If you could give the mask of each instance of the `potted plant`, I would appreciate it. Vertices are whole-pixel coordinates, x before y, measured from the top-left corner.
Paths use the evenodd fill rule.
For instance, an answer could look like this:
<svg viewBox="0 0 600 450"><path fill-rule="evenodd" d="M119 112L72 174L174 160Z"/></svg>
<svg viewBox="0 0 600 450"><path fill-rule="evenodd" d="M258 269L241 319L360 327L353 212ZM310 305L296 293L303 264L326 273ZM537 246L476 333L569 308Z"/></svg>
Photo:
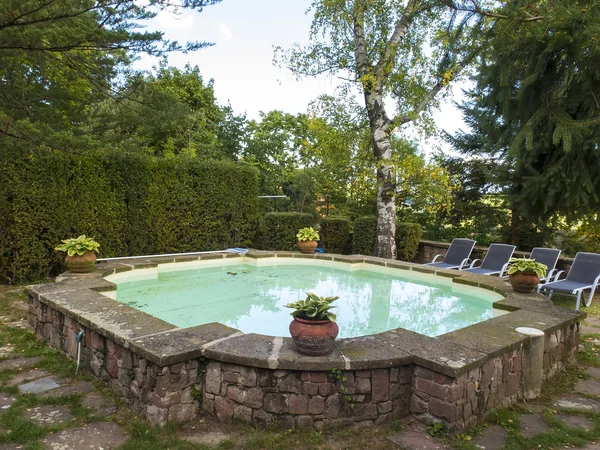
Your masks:
<svg viewBox="0 0 600 450"><path fill-rule="evenodd" d="M307 227L299 230L297 234L298 242L298 246L301 252L307 254L313 254L317 246L317 242L320 238L319 233L311 227Z"/></svg>
<svg viewBox="0 0 600 450"><path fill-rule="evenodd" d="M520 258L511 258L508 270L509 280L515 292L529 294L534 292L542 277L546 275L547 266L532 259Z"/></svg>
<svg viewBox="0 0 600 450"><path fill-rule="evenodd" d="M297 348L300 353L311 356L318 356L330 353L333 347L333 344L339 332L339 328L336 322L336 315L330 310L336 306L330 304L340 297L321 297L312 293L307 293L307 298L285 306L294 310L291 314L294 318L289 327L290 333Z"/></svg>
<svg viewBox="0 0 600 450"><path fill-rule="evenodd" d="M96 261L96 254L100 245L93 238L89 238L84 235L82 235L76 238L71 238L61 241L63 242L54 249L58 251L66 252L65 260L68 270L75 273L86 273L91 272Z"/></svg>

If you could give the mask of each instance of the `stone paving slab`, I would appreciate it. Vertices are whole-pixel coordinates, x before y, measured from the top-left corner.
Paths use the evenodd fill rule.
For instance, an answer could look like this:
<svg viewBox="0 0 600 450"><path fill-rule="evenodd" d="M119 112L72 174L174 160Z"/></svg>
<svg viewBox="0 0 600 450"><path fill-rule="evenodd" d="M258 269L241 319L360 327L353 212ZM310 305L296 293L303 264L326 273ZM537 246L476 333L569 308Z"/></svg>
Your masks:
<svg viewBox="0 0 600 450"><path fill-rule="evenodd" d="M593 429L595 424L592 420L585 416L559 415L554 416L563 423L568 426L574 428L578 428L584 430L588 430Z"/></svg>
<svg viewBox="0 0 600 450"><path fill-rule="evenodd" d="M387 439L396 444L405 450L448 450L450 449L424 432L412 431L406 431L398 434L388 436Z"/></svg>
<svg viewBox="0 0 600 450"><path fill-rule="evenodd" d="M10 345L5 345L7 346L1 346L0 349L0 357L4 358L10 356L12 356L14 353L14 346Z"/></svg>
<svg viewBox="0 0 600 450"><path fill-rule="evenodd" d="M82 400L82 405L95 411L91 414L96 417L105 417L114 414L116 411L116 407L114 401L105 398L97 392L91 392L84 396Z"/></svg>
<svg viewBox="0 0 600 450"><path fill-rule="evenodd" d="M24 320L20 320L12 322L6 324L6 326L19 329L32 331L33 329L31 325L30 325L28 321L23 319Z"/></svg>
<svg viewBox="0 0 600 450"><path fill-rule="evenodd" d="M37 394L59 388L60 384L52 377L47 377L45 378L39 379L32 382L26 383L19 386L19 390L23 393Z"/></svg>
<svg viewBox="0 0 600 450"><path fill-rule="evenodd" d="M592 377L600 380L600 367L590 367L585 370L585 373Z"/></svg>
<svg viewBox="0 0 600 450"><path fill-rule="evenodd" d="M76 382L71 384L64 384L57 388L43 393L39 396L44 398L66 396L74 394L86 394L91 392L95 389L91 382Z"/></svg>
<svg viewBox="0 0 600 450"><path fill-rule="evenodd" d="M43 357L31 357L27 358L23 357L21 358L11 359L0 362L0 370L16 369L20 369L29 368L35 366Z"/></svg>
<svg viewBox="0 0 600 450"><path fill-rule="evenodd" d="M0 443L0 450L21 450L26 448L27 444L20 444L4 443Z"/></svg>
<svg viewBox="0 0 600 450"><path fill-rule="evenodd" d="M600 328L600 319L598 319L591 317L588 316L584 321L583 323L586 325L588 325L591 327L595 327Z"/></svg>
<svg viewBox="0 0 600 450"><path fill-rule="evenodd" d="M482 449L487 450L499 450L505 445L508 434L504 428L500 426L492 426L484 430L482 435L473 440L473 444Z"/></svg>
<svg viewBox="0 0 600 450"><path fill-rule="evenodd" d="M114 423L99 422L77 428L70 428L49 436L43 440L44 448L48 450L110 450L118 448L126 442L127 438L120 427Z"/></svg>
<svg viewBox="0 0 600 450"><path fill-rule="evenodd" d="M15 386L30 381L50 376L50 373L44 370L38 369L34 369L26 372L19 373L13 377L9 383L9 385Z"/></svg>
<svg viewBox="0 0 600 450"><path fill-rule="evenodd" d="M556 399L552 402L553 407L568 410L596 411L600 411L600 401L587 398L579 396L571 395L566 395L560 397Z"/></svg>
<svg viewBox="0 0 600 450"><path fill-rule="evenodd" d="M543 419L542 417L536 414L523 414L520 418L520 430L523 437L528 439L534 437L538 435L546 432L550 430L550 428Z"/></svg>
<svg viewBox="0 0 600 450"><path fill-rule="evenodd" d="M49 425L62 424L72 420L72 416L68 408L62 405L42 405L25 410L24 415L25 418L39 425Z"/></svg>
<svg viewBox="0 0 600 450"><path fill-rule="evenodd" d="M580 332L582 335L586 335L600 333L600 328L592 327L584 325L581 325Z"/></svg>
<svg viewBox="0 0 600 450"><path fill-rule="evenodd" d="M574 391L583 394L596 396L600 396L600 382L591 379L589 380L583 380L579 381L575 384Z"/></svg>
<svg viewBox="0 0 600 450"><path fill-rule="evenodd" d="M17 399L8 394L4 393L0 393L0 414L1 414L5 413L16 400Z"/></svg>
<svg viewBox="0 0 600 450"><path fill-rule="evenodd" d="M224 441L230 440L231 436L225 433L218 431L210 431L206 432L197 434L184 434L178 435L178 438L193 444L202 445L210 447L216 447L220 445Z"/></svg>

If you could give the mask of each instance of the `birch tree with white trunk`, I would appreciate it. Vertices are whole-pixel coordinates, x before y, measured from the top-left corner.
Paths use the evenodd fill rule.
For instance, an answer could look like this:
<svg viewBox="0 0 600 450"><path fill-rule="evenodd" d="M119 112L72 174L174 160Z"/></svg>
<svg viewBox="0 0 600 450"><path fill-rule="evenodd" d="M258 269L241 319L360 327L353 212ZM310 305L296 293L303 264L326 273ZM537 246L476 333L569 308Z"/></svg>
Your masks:
<svg viewBox="0 0 600 450"><path fill-rule="evenodd" d="M377 221L376 256L396 259L396 158L389 136L415 120L431 125L431 112L448 84L475 59L483 35L496 18L493 10L475 0L465 2L414 0L314 0L309 10L315 15L310 30L310 43L306 46L296 45L289 49L275 48L275 61L291 70L298 76L315 76L326 73L338 76L347 83L356 85L364 98L364 111L368 117L377 176ZM394 114L387 112L385 103L395 104Z"/></svg>

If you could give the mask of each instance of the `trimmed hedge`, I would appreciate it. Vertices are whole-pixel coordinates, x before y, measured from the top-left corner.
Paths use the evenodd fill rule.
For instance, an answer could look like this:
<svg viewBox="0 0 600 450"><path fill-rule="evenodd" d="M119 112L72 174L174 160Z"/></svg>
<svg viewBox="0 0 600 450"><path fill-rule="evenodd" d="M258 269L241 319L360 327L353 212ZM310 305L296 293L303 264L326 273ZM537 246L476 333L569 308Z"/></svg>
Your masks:
<svg viewBox="0 0 600 450"><path fill-rule="evenodd" d="M396 228L396 236L397 258L404 261L412 261L418 250L418 246L422 236L423 230L420 224L416 223L397 223ZM358 254L373 255L376 241L377 229L377 217L369 216L356 219L354 223L353 244L353 253Z"/></svg>
<svg viewBox="0 0 600 450"><path fill-rule="evenodd" d="M112 154L96 155L76 155L42 152L26 157L2 157L0 179L0 282L19 282L40 279L58 272L62 267L62 256L52 250L62 239L84 233L100 242L101 257L212 250L249 246L253 241L258 220L258 177L255 169L238 163L180 158L165 159L141 155Z"/></svg>
<svg viewBox="0 0 600 450"><path fill-rule="evenodd" d="M396 230L397 259L404 261L412 261L417 253L418 249L418 246L422 236L423 230L421 225L417 223L397 223Z"/></svg>
<svg viewBox="0 0 600 450"><path fill-rule="evenodd" d="M320 227L321 239L321 246L329 253L338 253L336 254L348 253L348 246L350 238L351 224L349 219L341 217L325 217L321 219Z"/></svg>
<svg viewBox="0 0 600 450"><path fill-rule="evenodd" d="M300 229L313 226L313 215L306 213L300 213L288 212L278 213L272 212L265 215L261 221L261 227L260 247L265 250L285 250L294 251L298 249L298 240L296 235Z"/></svg>
<svg viewBox="0 0 600 450"><path fill-rule="evenodd" d="M376 238L377 224L377 219L373 216L364 217L358 218L354 221L354 225L352 245L352 254L373 255Z"/></svg>

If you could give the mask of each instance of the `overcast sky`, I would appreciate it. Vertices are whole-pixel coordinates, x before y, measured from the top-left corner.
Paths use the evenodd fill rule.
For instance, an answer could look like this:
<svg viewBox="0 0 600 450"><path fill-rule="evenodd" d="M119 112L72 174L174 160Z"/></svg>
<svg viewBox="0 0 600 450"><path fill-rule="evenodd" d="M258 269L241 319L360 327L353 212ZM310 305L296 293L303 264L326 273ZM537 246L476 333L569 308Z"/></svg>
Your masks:
<svg viewBox="0 0 600 450"><path fill-rule="evenodd" d="M181 41L211 41L214 46L186 54L174 53L169 56L169 63L181 68L187 63L198 65L205 80L213 78L216 97L220 105L230 102L236 113L247 113L248 118L258 118L260 111L280 110L294 114L306 111L309 103L321 94L332 93L337 83L336 79L331 77L307 78L297 82L288 70L273 66L273 46L290 47L294 42L307 43L311 17L304 14L309 5L307 0L224 0L219 4L207 7L202 13L183 11L177 16L167 12L162 12L148 24L148 29L164 31L166 39ZM448 100L435 115L438 126L449 131L453 131L464 125L457 111ZM137 68L150 69L158 60L145 56L135 63ZM457 86L455 92L461 92Z"/></svg>

